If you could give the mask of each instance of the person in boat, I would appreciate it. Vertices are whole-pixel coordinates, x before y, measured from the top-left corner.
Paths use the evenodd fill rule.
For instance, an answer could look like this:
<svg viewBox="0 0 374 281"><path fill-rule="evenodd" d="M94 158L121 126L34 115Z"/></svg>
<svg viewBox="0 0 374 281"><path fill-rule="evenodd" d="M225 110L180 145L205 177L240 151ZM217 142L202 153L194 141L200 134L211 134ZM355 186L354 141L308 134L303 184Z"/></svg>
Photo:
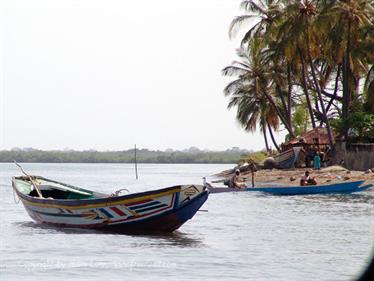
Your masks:
<svg viewBox="0 0 374 281"><path fill-rule="evenodd" d="M309 171L306 171L304 175L304 177L303 175L300 181L300 185L302 186L311 185L317 185L317 183L314 177L310 177L310 175Z"/></svg>
<svg viewBox="0 0 374 281"><path fill-rule="evenodd" d="M240 174L240 170L238 169L236 169L234 174L231 178L229 183L229 187L232 188L246 188L245 182L244 184L239 178Z"/></svg>

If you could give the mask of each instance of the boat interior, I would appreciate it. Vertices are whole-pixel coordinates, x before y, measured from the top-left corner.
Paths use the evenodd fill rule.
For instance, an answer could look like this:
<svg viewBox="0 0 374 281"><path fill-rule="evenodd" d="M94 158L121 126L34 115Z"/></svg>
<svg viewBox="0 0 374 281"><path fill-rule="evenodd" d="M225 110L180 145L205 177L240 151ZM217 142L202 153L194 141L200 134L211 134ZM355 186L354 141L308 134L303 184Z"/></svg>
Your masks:
<svg viewBox="0 0 374 281"><path fill-rule="evenodd" d="M91 194L84 194L76 192L73 192L65 190L56 189L52 187L51 189L50 186L39 186L39 188L44 198L61 199L90 199L97 198ZM36 190L34 189L27 195L34 197L39 197L39 196Z"/></svg>
<svg viewBox="0 0 374 281"><path fill-rule="evenodd" d="M28 177L21 177L19 178L15 178L14 182L17 189L24 194L30 196L35 197L39 197L37 189L38 189L44 198L53 199L65 200L80 199L87 199L104 198L108 197L108 195L69 186L39 178L35 178L31 181Z"/></svg>

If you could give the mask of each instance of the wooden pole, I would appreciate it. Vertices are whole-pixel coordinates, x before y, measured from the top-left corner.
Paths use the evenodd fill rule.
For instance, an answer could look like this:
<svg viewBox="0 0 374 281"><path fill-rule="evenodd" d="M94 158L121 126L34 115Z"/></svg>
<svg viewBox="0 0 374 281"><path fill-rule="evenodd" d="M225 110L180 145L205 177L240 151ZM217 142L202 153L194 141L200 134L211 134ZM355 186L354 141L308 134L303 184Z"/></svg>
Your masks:
<svg viewBox="0 0 374 281"><path fill-rule="evenodd" d="M20 165L14 160L15 165L17 165L21 170L24 175L28 177L31 183L35 189L37 193L40 198L44 198L38 186L34 181L31 176L26 173L21 166L22 165Z"/></svg>
<svg viewBox="0 0 374 281"><path fill-rule="evenodd" d="M254 171L253 166L251 170L252 180L252 187L254 187Z"/></svg>
<svg viewBox="0 0 374 281"><path fill-rule="evenodd" d="M138 176L137 163L137 150L136 145L135 143L134 156L135 164L135 168L136 180L138 180Z"/></svg>
<svg viewBox="0 0 374 281"><path fill-rule="evenodd" d="M252 183L252 187L254 187L254 176L255 166L253 165L255 165L253 161L251 164L251 169Z"/></svg>

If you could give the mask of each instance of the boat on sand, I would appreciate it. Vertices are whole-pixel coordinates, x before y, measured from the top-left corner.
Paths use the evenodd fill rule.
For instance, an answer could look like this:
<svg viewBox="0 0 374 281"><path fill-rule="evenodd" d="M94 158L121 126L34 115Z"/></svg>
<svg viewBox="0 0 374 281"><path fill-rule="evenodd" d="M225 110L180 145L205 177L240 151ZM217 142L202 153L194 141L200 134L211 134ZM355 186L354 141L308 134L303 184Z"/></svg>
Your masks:
<svg viewBox="0 0 374 281"><path fill-rule="evenodd" d="M281 169L287 169L294 168L299 158L300 153L301 149L300 147L293 147L288 150L281 153L275 156L274 157L275 162L277 167Z"/></svg>

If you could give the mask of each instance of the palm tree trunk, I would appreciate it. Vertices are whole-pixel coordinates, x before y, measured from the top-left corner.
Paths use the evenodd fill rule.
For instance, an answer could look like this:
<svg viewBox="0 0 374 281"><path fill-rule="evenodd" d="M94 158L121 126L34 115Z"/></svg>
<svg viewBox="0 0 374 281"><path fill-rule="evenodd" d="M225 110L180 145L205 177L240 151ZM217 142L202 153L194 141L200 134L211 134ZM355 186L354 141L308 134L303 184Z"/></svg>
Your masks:
<svg viewBox="0 0 374 281"><path fill-rule="evenodd" d="M276 90L279 95L280 99L281 99L282 107L284 114L286 114L287 110L287 106L285 101L281 87L277 84L276 85Z"/></svg>
<svg viewBox="0 0 374 281"><path fill-rule="evenodd" d="M304 56L303 55L300 48L298 46L298 51L300 56L302 69L302 83L306 99L309 112L311 120L312 126L314 129L316 126L316 125L312 107L309 94L308 91L306 75L305 66Z"/></svg>
<svg viewBox="0 0 374 281"><path fill-rule="evenodd" d="M342 116L343 120L347 118L349 113L350 103L351 99L350 80L351 73L350 64L350 43L351 21L349 18L348 23L347 42L345 58L343 60L344 65L343 78L343 99L342 112L343 112ZM348 136L348 127L347 129L345 125L344 128L344 132L345 140L347 140Z"/></svg>
<svg viewBox="0 0 374 281"><path fill-rule="evenodd" d="M268 141L266 133L266 123L264 122L262 122L262 127L264 139L265 144L267 152L270 152L270 147L269 149Z"/></svg>
<svg viewBox="0 0 374 281"><path fill-rule="evenodd" d="M333 147L333 137L329 121L326 113L326 109L323 101L322 96L319 85L316 75L313 62L311 58L309 45L308 38L307 41L308 47L307 45L308 51L308 58L312 73L313 80L316 88L318 97L321 107L324 118L326 121L326 127L327 129L330 146L331 147Z"/></svg>
<svg viewBox="0 0 374 281"><path fill-rule="evenodd" d="M339 63L337 73L335 81L335 85L334 89L333 98L332 96L326 108L326 112L328 113L331 106L333 102L337 96L337 92L338 88L339 80L341 70L341 66Z"/></svg>
<svg viewBox="0 0 374 281"><path fill-rule="evenodd" d="M347 81L348 79L347 70L347 66L346 57L344 57L343 60L343 69L342 73L343 79L343 91L342 110L342 118L345 119L348 115L348 106L347 108L348 103L347 101L348 93L347 95L348 89Z"/></svg>
<svg viewBox="0 0 374 281"><path fill-rule="evenodd" d="M271 127L267 121L267 125L271 139L274 145L278 152L280 152L280 150L279 146L278 146L276 141Z"/></svg>
<svg viewBox="0 0 374 281"><path fill-rule="evenodd" d="M289 133L291 138L293 138L295 137L294 133L292 129L288 123L287 120L278 107L275 103L271 96L265 91L262 92L266 95L265 96L271 105L272 105L276 112L279 117Z"/></svg>
<svg viewBox="0 0 374 281"><path fill-rule="evenodd" d="M288 89L288 104L287 113L287 117L290 127L292 127L292 121L291 117L292 111L292 107L291 103L292 99L292 90L291 73L291 68L289 63L288 63L287 67L287 71Z"/></svg>
<svg viewBox="0 0 374 281"><path fill-rule="evenodd" d="M330 125L330 123L327 116L326 110L322 96L319 84L317 79L313 62L311 57L309 37L307 36L306 35L306 40L307 54L309 62L311 69L313 79L316 89L319 101L322 109L323 117L325 118L326 122L326 126L328 134L329 142L331 148L333 148L334 147L333 142L333 137ZM308 35L308 31L307 29L307 33Z"/></svg>

